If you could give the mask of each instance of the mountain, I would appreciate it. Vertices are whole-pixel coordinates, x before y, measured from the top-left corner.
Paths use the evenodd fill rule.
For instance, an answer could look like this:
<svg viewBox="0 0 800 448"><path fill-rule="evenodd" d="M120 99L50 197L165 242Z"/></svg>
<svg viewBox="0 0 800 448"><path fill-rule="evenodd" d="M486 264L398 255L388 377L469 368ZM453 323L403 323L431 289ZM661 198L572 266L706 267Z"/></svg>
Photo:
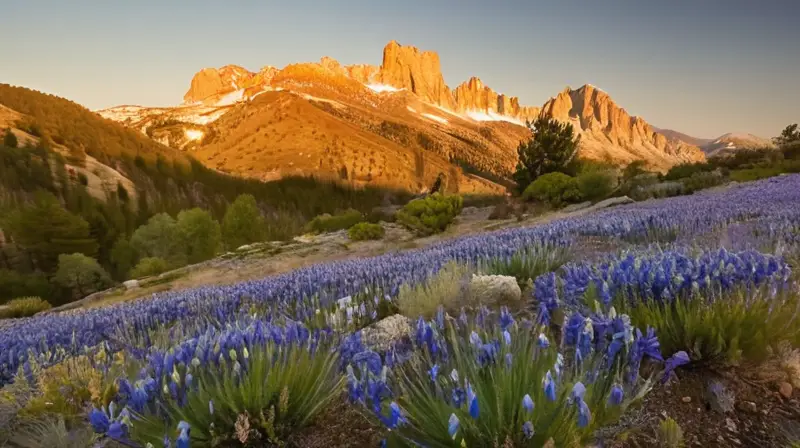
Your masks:
<svg viewBox="0 0 800 448"><path fill-rule="evenodd" d="M668 139L638 117L631 117L600 90L588 85L575 90L567 89L540 107L521 104L518 98L495 91L475 76L451 89L443 78L439 54L390 41L384 48L381 65L360 64L344 65L327 56L317 62L292 64L280 69L268 65L254 73L236 65L203 69L194 76L180 106L169 108L154 108L126 105L98 111L101 116L120 122L174 148L192 152L203 163L219 171L265 180L294 175L322 177L357 185L370 184L425 191L441 173L447 177L448 190L466 193L500 193L516 166L518 143L531 135L524 122L546 114L575 125L584 142L579 156L622 164L643 160L655 169L664 170L677 163L704 159L701 151L694 146Z"/></svg>
<svg viewBox="0 0 800 448"><path fill-rule="evenodd" d="M607 93L591 85L585 85L575 90L568 88L546 102L542 109L541 113L555 118L560 121L572 123L581 136L581 156L589 159L606 160L621 164L627 164L637 160L643 160L652 168L663 170L677 163L703 161L705 157L701 150L695 146L678 141L670 140L664 135L659 133L641 117L631 116L614 102Z"/></svg>
<svg viewBox="0 0 800 448"><path fill-rule="evenodd" d="M668 129L664 129L653 127L655 131L662 134L671 140L678 140L686 143L690 145L696 146L701 148L705 145L711 143L714 139L697 138L674 130Z"/></svg>
<svg viewBox="0 0 800 448"><path fill-rule="evenodd" d="M776 147L772 141L768 139L745 133L727 133L708 143L701 147L708 157L712 157L721 156L737 150L745 149L753 149L774 148Z"/></svg>

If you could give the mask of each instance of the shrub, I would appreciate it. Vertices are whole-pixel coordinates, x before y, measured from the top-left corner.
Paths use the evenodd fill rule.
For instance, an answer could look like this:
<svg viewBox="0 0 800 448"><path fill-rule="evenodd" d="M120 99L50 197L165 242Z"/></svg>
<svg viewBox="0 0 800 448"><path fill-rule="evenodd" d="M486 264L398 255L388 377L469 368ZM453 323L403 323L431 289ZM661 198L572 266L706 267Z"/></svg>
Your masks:
<svg viewBox="0 0 800 448"><path fill-rule="evenodd" d="M11 148L17 148L18 146L18 140L16 136L12 131L11 129L7 129L4 134L4 137L3 142L4 146Z"/></svg>
<svg viewBox="0 0 800 448"><path fill-rule="evenodd" d="M51 297L52 287L46 275L39 273L23 274L16 271L5 269L0 269L0 304L11 298L31 296L36 296L46 298Z"/></svg>
<svg viewBox="0 0 800 448"><path fill-rule="evenodd" d="M685 163L676 165L671 167L664 177L665 180L672 181L688 178L697 173L709 172L713 170L714 166L708 163L701 162L699 163Z"/></svg>
<svg viewBox="0 0 800 448"><path fill-rule="evenodd" d="M233 250L243 245L263 240L265 222L258 207L254 196L248 194L244 194L237 197L235 201L228 207L225 213L222 224L222 231L223 239L228 249Z"/></svg>
<svg viewBox="0 0 800 448"><path fill-rule="evenodd" d="M609 171L590 171L580 174L577 178L577 185L583 199L595 202L606 198L612 193L616 179Z"/></svg>
<svg viewBox="0 0 800 448"><path fill-rule="evenodd" d="M59 262L58 269L55 274L53 281L63 287L71 290L74 297L81 298L110 286L112 282L109 275L96 260L79 253L73 254L63 254L59 255Z"/></svg>
<svg viewBox="0 0 800 448"><path fill-rule="evenodd" d="M529 282L543 274L554 271L569 261L570 253L566 246L535 245L521 250L506 259L495 258L479 262L479 272L490 275L502 275L515 277L521 288L525 287Z"/></svg>
<svg viewBox="0 0 800 448"><path fill-rule="evenodd" d="M539 177L525 189L521 199L528 201L537 200L556 207L569 203L581 201L581 193L576 179L565 174L556 172L546 174Z"/></svg>
<svg viewBox="0 0 800 448"><path fill-rule="evenodd" d="M222 240L220 224L212 218L211 214L208 211L198 208L187 210L183 210L178 215L176 225L184 241L183 245L187 251L187 259L189 263L196 263L213 258L222 247Z"/></svg>
<svg viewBox="0 0 800 448"><path fill-rule="evenodd" d="M723 183L724 179L721 174L714 172L697 172L682 181L685 193L690 193L719 185Z"/></svg>
<svg viewBox="0 0 800 448"><path fill-rule="evenodd" d="M33 316L37 313L51 308L50 303L38 297L26 297L24 298L20 298L9 301L4 309L0 309L0 319L9 318L17 318Z"/></svg>
<svg viewBox="0 0 800 448"><path fill-rule="evenodd" d="M186 263L186 242L175 220L168 213L159 213L150 218L147 223L139 227L131 236L130 243L140 256L147 257L154 257L168 260L175 265L182 265Z"/></svg>
<svg viewBox="0 0 800 448"><path fill-rule="evenodd" d="M566 168L578 151L580 136L575 136L573 126L568 123L562 123L549 117L542 117L531 123L527 124L533 136L527 141L521 142L517 150L519 160L513 177L520 191L525 191L530 183L536 178L548 173L560 171Z"/></svg>
<svg viewBox="0 0 800 448"><path fill-rule="evenodd" d="M383 238L385 234L384 228L379 224L374 224L365 222L361 222L351 227L348 231L348 235L350 239L355 241L372 240L378 240Z"/></svg>
<svg viewBox="0 0 800 448"><path fill-rule="evenodd" d="M422 317L430 318L434 316L438 308L442 306L447 310L456 312L463 303L462 299L466 297L469 280L470 270L467 266L452 262L448 262L439 271L424 282L413 286L406 284L401 286L396 302L402 314L412 318Z"/></svg>
<svg viewBox="0 0 800 448"><path fill-rule="evenodd" d="M190 428L191 446L283 446L289 435L301 429L342 392L343 380L338 371L339 361L337 352L332 349L330 340L320 333L311 334L302 325L294 325L283 330L265 328L267 337L258 336L251 325L244 341L236 346L228 345L229 338L243 337L239 329L230 329L210 344L209 352L215 344L226 344L225 354L180 361L176 359L172 373L164 372L164 380L177 385L176 395L155 393L149 395L148 402L131 404L131 411L138 414L137 419L131 427L130 438L143 446L148 443L162 446L165 434L174 434L177 422L186 422ZM281 331L281 343L274 342L275 331ZM213 334L211 329L202 336L206 338ZM103 412L95 409L95 416Z"/></svg>
<svg viewBox="0 0 800 448"><path fill-rule="evenodd" d="M496 205L491 212L488 217L489 220L495 220L508 219L513 215L514 211L513 205L507 202L503 202Z"/></svg>
<svg viewBox="0 0 800 448"><path fill-rule="evenodd" d="M349 209L342 213L334 215L326 214L320 215L311 220L307 226L307 230L313 232L318 233L333 232L350 228L356 224L363 221L364 219L363 215L358 211L353 209Z"/></svg>
<svg viewBox="0 0 800 448"><path fill-rule="evenodd" d="M91 427L80 425L74 428L69 428L61 415L44 417L24 424L15 431L15 435L10 439L10 445L19 448L35 448L48 447L71 448L83 448L95 445L98 440L98 436L92 432Z"/></svg>
<svg viewBox="0 0 800 448"><path fill-rule="evenodd" d="M52 413L63 417L69 422L75 422L83 420L85 408L100 401L107 392L103 384L103 376L100 369L95 367L96 359L91 359L86 356L75 356L67 359L57 364L43 369L35 375L36 383L36 395L26 402L20 412L21 416L36 418Z"/></svg>
<svg viewBox="0 0 800 448"><path fill-rule="evenodd" d="M131 270L130 275L131 278L140 278L158 275L169 270L170 267L167 261L161 258L153 257L148 257L140 260L138 264Z"/></svg>
<svg viewBox="0 0 800 448"><path fill-rule="evenodd" d="M516 323L507 310L502 309L498 320L486 309L480 311L473 323L465 316L454 319L439 318L430 322L419 321L413 343L419 355L405 362L398 358L384 380L379 355L372 353L354 357L348 369L348 391L351 402L362 404L367 412L387 426L390 446L467 446L472 447L511 446L543 446L550 441L555 446L583 446L598 428L616 421L631 404L639 400L649 391L651 379L639 378L639 366L644 356L661 359L655 336L634 331L621 315L617 324L634 337L631 341L610 343L611 331L594 330L581 315L573 316L578 325L568 328L564 335L567 347L559 355L559 348L537 329L531 332L530 322ZM384 381L391 382L391 389L385 389ZM581 357L574 356L575 351L581 351Z"/></svg>
<svg viewBox="0 0 800 448"><path fill-rule="evenodd" d="M463 207L463 201L461 197L454 195L450 196L442 195L437 193L420 199L415 199L404 206L396 215L397 222L420 235L429 235L442 232L454 221L455 217L459 215Z"/></svg>

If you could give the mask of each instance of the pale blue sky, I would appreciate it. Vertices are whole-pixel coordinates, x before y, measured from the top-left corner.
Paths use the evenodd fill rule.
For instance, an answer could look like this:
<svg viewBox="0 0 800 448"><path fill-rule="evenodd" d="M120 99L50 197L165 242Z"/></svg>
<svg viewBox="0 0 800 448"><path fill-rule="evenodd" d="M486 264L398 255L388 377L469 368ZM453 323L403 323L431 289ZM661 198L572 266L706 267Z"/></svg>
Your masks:
<svg viewBox="0 0 800 448"><path fill-rule="evenodd" d="M767 137L776 135L787 124L800 121L800 26L800 1L639 0L479 1L470 0L226 1L3 0L0 6L0 82L29 87L62 96L94 109L123 104L167 105L180 103L193 74L201 68L237 64L256 71L265 64L280 67L292 62L317 61L324 54L345 63L380 63L383 45L392 40L439 52L445 81L452 87L475 75L497 91L519 97L524 105L540 105L568 85L575 88L589 82L608 92L617 103L656 126L670 128L699 137L715 137L726 132L748 132Z"/></svg>

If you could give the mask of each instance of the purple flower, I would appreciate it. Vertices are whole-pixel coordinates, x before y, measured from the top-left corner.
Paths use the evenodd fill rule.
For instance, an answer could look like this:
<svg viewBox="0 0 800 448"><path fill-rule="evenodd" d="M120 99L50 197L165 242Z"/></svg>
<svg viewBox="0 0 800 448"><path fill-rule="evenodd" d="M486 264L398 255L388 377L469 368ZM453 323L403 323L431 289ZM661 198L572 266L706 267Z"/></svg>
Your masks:
<svg viewBox="0 0 800 448"><path fill-rule="evenodd" d="M610 393L609 400L609 404L613 406L619 406L623 401L624 395L624 391L620 386L615 384L612 388Z"/></svg>
<svg viewBox="0 0 800 448"><path fill-rule="evenodd" d="M432 382L435 382L437 378L439 370L439 366L438 364L434 364L428 372L429 375Z"/></svg>
<svg viewBox="0 0 800 448"><path fill-rule="evenodd" d="M534 430L533 423L530 421L526 421L523 425L522 429L524 435L526 439L530 439L532 438L534 434Z"/></svg>
<svg viewBox="0 0 800 448"><path fill-rule="evenodd" d="M455 438L455 436L460 426L460 422L457 416L452 412L448 421L448 433L451 438Z"/></svg>
<svg viewBox="0 0 800 448"><path fill-rule="evenodd" d="M523 397L522 402L522 407L529 413L533 411L534 407L534 403L532 399L529 394L527 394Z"/></svg>
<svg viewBox="0 0 800 448"><path fill-rule="evenodd" d="M473 419L477 419L479 416L479 406L477 397L473 391L471 386L469 383L467 386L467 400L469 408L469 414Z"/></svg>
<svg viewBox="0 0 800 448"><path fill-rule="evenodd" d="M108 432L110 424L108 416L101 410L93 408L89 415L89 420L92 427L95 432L99 434L104 434Z"/></svg>
<svg viewBox="0 0 800 448"><path fill-rule="evenodd" d="M690 359L688 355L685 351L679 351L674 354L669 358L667 359L665 369L662 380L664 382L668 381L671 374L678 366L684 365L689 363Z"/></svg>
<svg viewBox="0 0 800 448"><path fill-rule="evenodd" d="M544 381L544 392L547 399L552 402L556 400L556 386L554 382L550 371L548 370L546 374L546 377Z"/></svg>
<svg viewBox="0 0 800 448"><path fill-rule="evenodd" d="M578 410L578 427L582 428L587 427L591 420L591 412L588 406L585 401L581 400L578 405L579 409Z"/></svg>

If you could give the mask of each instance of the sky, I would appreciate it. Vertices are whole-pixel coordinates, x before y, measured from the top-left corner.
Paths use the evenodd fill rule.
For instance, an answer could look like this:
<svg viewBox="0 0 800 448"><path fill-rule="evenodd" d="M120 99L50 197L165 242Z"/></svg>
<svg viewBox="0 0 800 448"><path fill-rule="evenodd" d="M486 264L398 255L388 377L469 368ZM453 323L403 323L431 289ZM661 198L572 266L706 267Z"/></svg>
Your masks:
<svg viewBox="0 0 800 448"><path fill-rule="evenodd" d="M617 104L657 127L673 129L700 138L714 138L726 132L747 132L768 138L776 135L788 124L800 121L800 0L667 0L562 0L556 1L516 0L355 0L227 1L3 0L0 6L0 83L20 85L64 97L95 110L124 104L163 106L180 104L194 74L202 68L234 64L256 71L265 64L280 67L296 62L318 61L321 56L331 56L343 64L363 63L380 64L384 45L391 40L439 53L445 82L452 88L474 75L498 92L519 97L522 104L539 106L569 85L575 89L588 82L608 92Z"/></svg>

